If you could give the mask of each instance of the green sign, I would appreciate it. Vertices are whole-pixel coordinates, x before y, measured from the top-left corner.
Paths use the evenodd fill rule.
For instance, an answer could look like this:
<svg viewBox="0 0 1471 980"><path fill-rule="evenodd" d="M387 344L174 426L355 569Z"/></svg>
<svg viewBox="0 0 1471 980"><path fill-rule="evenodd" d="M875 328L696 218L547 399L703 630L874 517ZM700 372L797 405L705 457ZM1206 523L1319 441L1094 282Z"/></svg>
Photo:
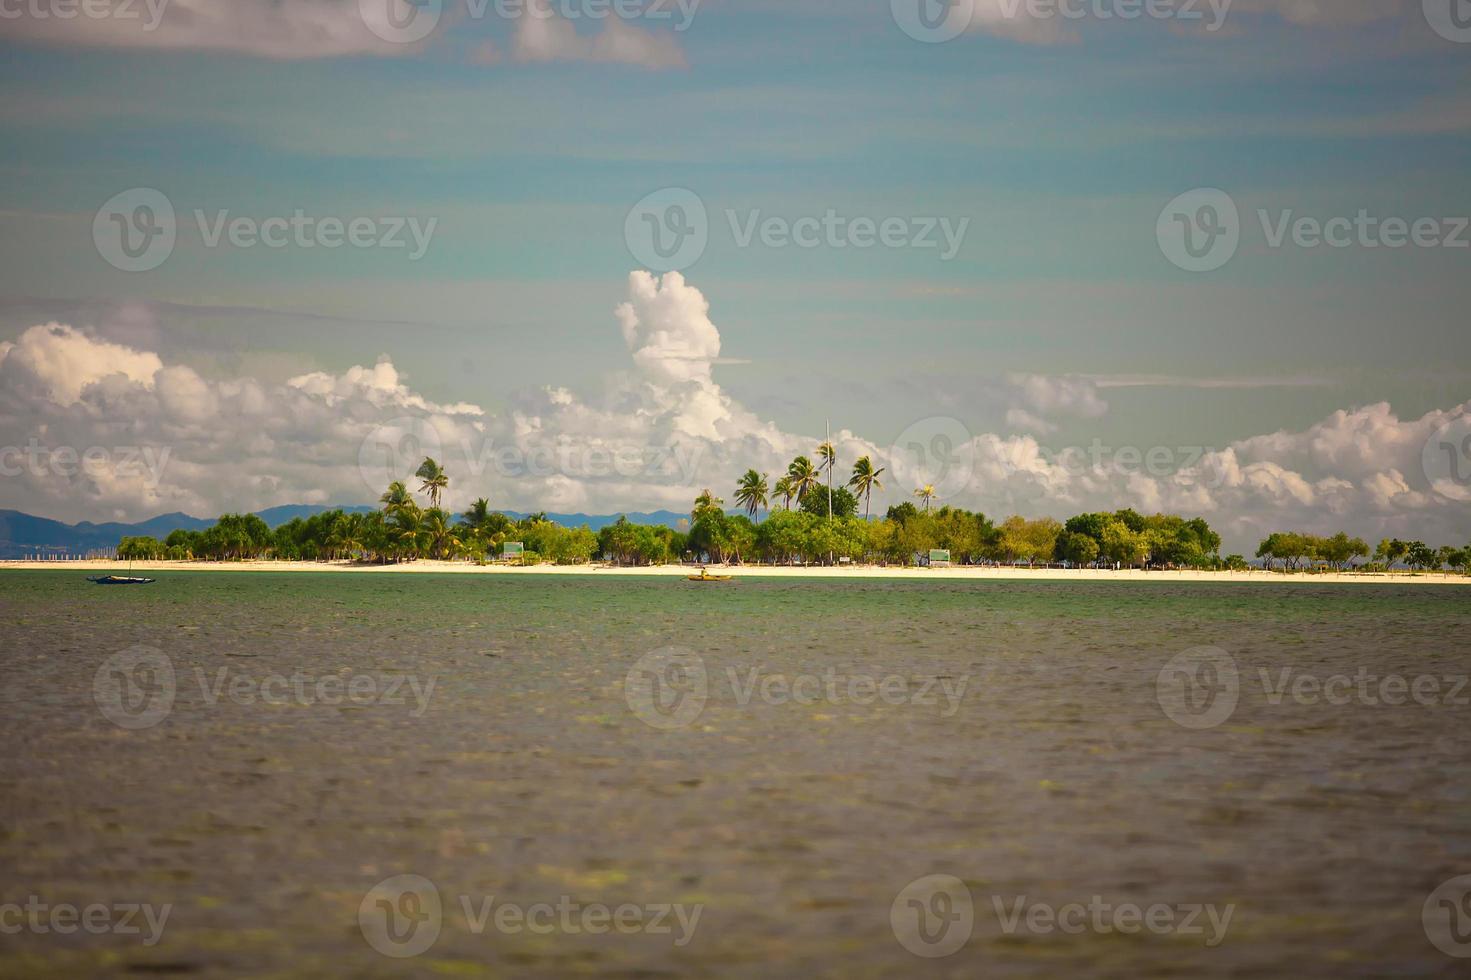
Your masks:
<svg viewBox="0 0 1471 980"><path fill-rule="evenodd" d="M515 542L508 542L503 544L502 552L504 557L516 557L521 556L524 552L524 547L523 543Z"/></svg>
<svg viewBox="0 0 1471 980"><path fill-rule="evenodd" d="M931 564L949 563L951 559L951 554L949 550L943 550L938 549L929 551L929 560Z"/></svg>

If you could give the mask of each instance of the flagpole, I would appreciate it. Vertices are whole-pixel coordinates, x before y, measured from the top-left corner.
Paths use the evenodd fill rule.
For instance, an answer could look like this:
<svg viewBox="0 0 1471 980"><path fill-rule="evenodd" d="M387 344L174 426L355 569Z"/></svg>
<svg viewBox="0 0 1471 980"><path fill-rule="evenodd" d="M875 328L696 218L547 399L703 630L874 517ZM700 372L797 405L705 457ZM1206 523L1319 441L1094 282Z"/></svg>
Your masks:
<svg viewBox="0 0 1471 980"><path fill-rule="evenodd" d="M835 448L831 442L830 419L825 422L826 428L826 445L831 455L827 459L829 473L828 486L828 511L829 525L831 525L833 513L833 497L832 485L833 471L836 460ZM835 564L833 553L830 550L830 565Z"/></svg>
<svg viewBox="0 0 1471 980"><path fill-rule="evenodd" d="M826 422L826 444L834 454L828 460L829 477L828 484L828 500L829 520L831 523L833 506L832 487L833 468L835 464L835 449L831 443L831 439L830 420Z"/></svg>

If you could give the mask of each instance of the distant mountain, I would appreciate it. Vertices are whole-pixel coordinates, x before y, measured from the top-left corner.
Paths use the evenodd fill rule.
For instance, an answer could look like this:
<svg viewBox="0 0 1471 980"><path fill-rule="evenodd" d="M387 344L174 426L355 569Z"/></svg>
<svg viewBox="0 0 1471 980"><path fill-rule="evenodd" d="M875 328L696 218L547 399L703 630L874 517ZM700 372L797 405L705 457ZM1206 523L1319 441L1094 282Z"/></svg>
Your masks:
<svg viewBox="0 0 1471 980"><path fill-rule="evenodd" d="M136 524L85 522L71 525L10 510L0 510L0 558L15 559L34 555L59 554L83 555L90 551L115 548L122 537L136 535L163 537L175 529L201 530L214 523L179 513L162 515Z"/></svg>
<svg viewBox="0 0 1471 980"><path fill-rule="evenodd" d="M557 524L567 527L581 527L585 525L595 532L607 526L616 523L619 517L626 517L629 522L637 525L677 527L679 521L689 521L689 515L665 510L650 512L631 512L623 514L601 515L547 513L546 517ZM528 517L528 513L504 511L506 515L518 521Z"/></svg>
<svg viewBox="0 0 1471 980"><path fill-rule="evenodd" d="M135 524L84 522L72 525L11 510L0 510L0 559L15 559L41 555L79 555L115 548L121 539L128 536L149 536L162 539L175 529L202 530L214 525L214 519L203 519L180 513L162 515ZM305 518L333 509L359 513L373 511L371 506L284 505L261 511L258 515L273 528L297 518ZM589 526L594 532L616 521L620 515L549 514L548 519L569 527ZM648 513L627 513L628 520L633 524L677 526L679 521L688 519L687 515L668 511L656 511ZM523 520L529 514L505 511L512 519Z"/></svg>

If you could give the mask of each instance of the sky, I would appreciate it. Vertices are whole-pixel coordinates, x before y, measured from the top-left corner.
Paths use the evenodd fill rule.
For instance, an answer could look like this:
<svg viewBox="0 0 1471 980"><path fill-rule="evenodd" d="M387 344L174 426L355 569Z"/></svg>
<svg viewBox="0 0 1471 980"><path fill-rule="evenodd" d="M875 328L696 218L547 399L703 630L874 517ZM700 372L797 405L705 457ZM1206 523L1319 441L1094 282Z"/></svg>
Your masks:
<svg viewBox="0 0 1471 980"><path fill-rule="evenodd" d="M433 449L451 472L447 504L597 513L687 508L705 485L728 498L747 467L776 475L832 431L844 471L863 453L885 468L877 511L934 482L942 503L1029 517L1125 507L1206 516L1238 551L1281 528L1461 544L1471 537L1471 274L1471 1L1436 0L416 0L0 0L0 506L64 520L135 520L178 510L201 516L287 504L368 503Z"/></svg>

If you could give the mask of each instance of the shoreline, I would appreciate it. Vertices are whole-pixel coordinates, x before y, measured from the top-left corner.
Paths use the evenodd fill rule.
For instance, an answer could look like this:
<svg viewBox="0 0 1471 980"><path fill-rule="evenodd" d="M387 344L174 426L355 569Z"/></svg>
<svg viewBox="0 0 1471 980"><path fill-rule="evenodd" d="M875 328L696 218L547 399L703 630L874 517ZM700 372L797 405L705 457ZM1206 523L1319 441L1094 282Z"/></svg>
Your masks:
<svg viewBox="0 0 1471 980"><path fill-rule="evenodd" d="M1447 573L1401 574L1324 573L1291 575L1257 570L1246 572L1180 570L1168 571L1003 568L968 566L937 568L866 566L710 566L711 571L736 577L929 580L1180 583L1208 583L1305 585L1320 584L1471 586L1471 577ZM371 574L421 574L560 575L614 577L681 577L698 573L698 566L613 567L604 565L540 566L478 565L463 562L422 560L394 565L359 565L346 562L291 562L268 560L232 562L71 560L67 561L0 560L0 571L104 572L118 574L161 573L172 571L239 573L264 572Z"/></svg>

